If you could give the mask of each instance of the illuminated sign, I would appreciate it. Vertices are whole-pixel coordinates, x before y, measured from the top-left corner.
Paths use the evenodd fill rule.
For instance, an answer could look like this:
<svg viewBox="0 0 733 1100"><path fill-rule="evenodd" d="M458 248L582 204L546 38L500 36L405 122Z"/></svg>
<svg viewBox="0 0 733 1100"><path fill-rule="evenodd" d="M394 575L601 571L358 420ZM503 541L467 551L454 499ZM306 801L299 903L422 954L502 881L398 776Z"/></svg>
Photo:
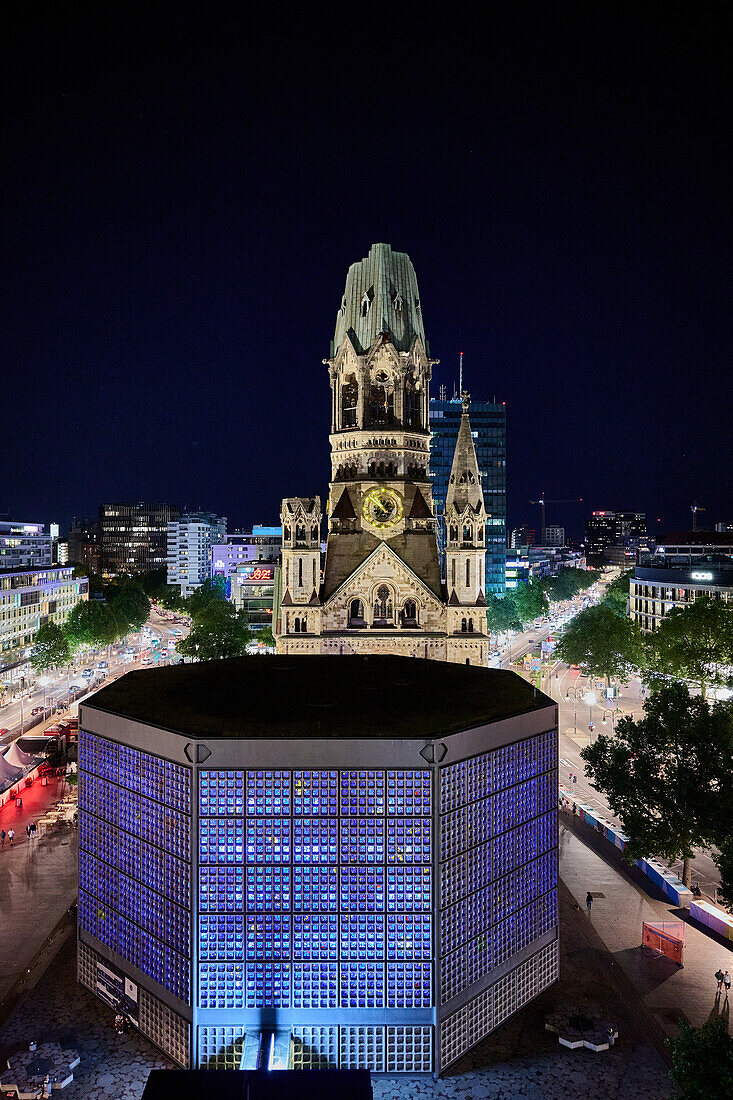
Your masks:
<svg viewBox="0 0 733 1100"><path fill-rule="evenodd" d="M274 568L267 566L250 566L237 571L240 579L240 583L244 583L270 581L274 580Z"/></svg>
<svg viewBox="0 0 733 1100"><path fill-rule="evenodd" d="M691 572L691 579L698 581L713 581L713 574L710 572Z"/></svg>

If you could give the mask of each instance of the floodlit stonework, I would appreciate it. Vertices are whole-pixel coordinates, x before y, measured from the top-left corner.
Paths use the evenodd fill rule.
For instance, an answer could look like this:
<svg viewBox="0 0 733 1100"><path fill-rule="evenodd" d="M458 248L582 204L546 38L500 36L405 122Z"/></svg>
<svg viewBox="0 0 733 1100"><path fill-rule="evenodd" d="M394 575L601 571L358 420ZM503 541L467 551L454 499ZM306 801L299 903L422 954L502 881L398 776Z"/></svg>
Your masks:
<svg viewBox="0 0 733 1100"><path fill-rule="evenodd" d="M276 633L278 653L325 654L393 654L480 665L487 664L489 644L485 617L484 574L486 512L465 397L446 505L448 535L446 580L441 579L430 476L429 384L434 363L425 337L416 275L409 257L377 243L366 258L350 267L328 365L332 400L331 434L332 476L325 517L328 525L325 564L321 572L321 500L317 497L287 498L282 502L283 548L283 595Z"/></svg>

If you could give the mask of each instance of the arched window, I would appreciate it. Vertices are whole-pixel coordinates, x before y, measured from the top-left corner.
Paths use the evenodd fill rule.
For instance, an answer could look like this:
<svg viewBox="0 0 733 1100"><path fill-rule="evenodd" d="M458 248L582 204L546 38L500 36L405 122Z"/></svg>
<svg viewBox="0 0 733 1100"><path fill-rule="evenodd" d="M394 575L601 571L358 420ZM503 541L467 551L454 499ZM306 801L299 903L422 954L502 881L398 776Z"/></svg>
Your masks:
<svg viewBox="0 0 733 1100"><path fill-rule="evenodd" d="M311 529L311 541L316 542L318 538L318 529L314 525Z"/></svg>
<svg viewBox="0 0 733 1100"><path fill-rule="evenodd" d="M407 599L404 604L401 615L401 622L404 627L413 627L417 626L417 605L415 601L411 599Z"/></svg>
<svg viewBox="0 0 733 1100"><path fill-rule="evenodd" d="M421 429L420 393L416 388L414 381L408 378L405 388L404 395L404 422L406 427L416 429Z"/></svg>
<svg viewBox="0 0 733 1100"><path fill-rule="evenodd" d="M298 562L298 585L302 587L303 581L303 559L299 557Z"/></svg>
<svg viewBox="0 0 733 1100"><path fill-rule="evenodd" d="M483 529L480 525L477 532L477 541L482 544L484 537L484 533Z"/></svg>
<svg viewBox="0 0 733 1100"><path fill-rule="evenodd" d="M354 376L350 375L346 379L341 391L342 417L342 427L347 428L355 427L357 423L358 393L358 384Z"/></svg>
<svg viewBox="0 0 733 1100"><path fill-rule="evenodd" d="M305 616L301 620L301 633L303 633L307 632L307 620Z"/></svg>
<svg viewBox="0 0 733 1100"><path fill-rule="evenodd" d="M394 388L390 379L386 372L380 370L376 375L370 387L370 425L375 426L387 426L392 424L394 420Z"/></svg>
<svg viewBox="0 0 733 1100"><path fill-rule="evenodd" d="M463 542L472 542L472 529L470 525L464 525L463 530Z"/></svg>
<svg viewBox="0 0 733 1100"><path fill-rule="evenodd" d="M470 587L470 558L467 558L466 563L466 587Z"/></svg>
<svg viewBox="0 0 733 1100"><path fill-rule="evenodd" d="M289 526L285 526L283 534L284 534L284 539L286 542L290 540L291 536L291 531Z"/></svg>
<svg viewBox="0 0 733 1100"><path fill-rule="evenodd" d="M455 542L458 540L458 527L454 525L450 527L450 531L449 535L450 541Z"/></svg>
<svg viewBox="0 0 733 1100"><path fill-rule="evenodd" d="M294 620L294 628L293 628L295 633L299 633L300 631L300 619L301 618L297 617Z"/></svg>
<svg viewBox="0 0 733 1100"><path fill-rule="evenodd" d="M297 525L296 528L296 542L305 542L306 538L306 530L304 525Z"/></svg>
<svg viewBox="0 0 733 1100"><path fill-rule="evenodd" d="M285 586L287 590L290 584L290 562L288 559L286 562L286 581Z"/></svg>
<svg viewBox="0 0 733 1100"><path fill-rule="evenodd" d="M463 618L461 624L461 631L463 632L467 632L467 622L466 618Z"/></svg>
<svg viewBox="0 0 733 1100"><path fill-rule="evenodd" d="M349 626L362 626L365 624L364 615L364 607L363 602L359 599L355 599L350 602L348 612Z"/></svg>
<svg viewBox="0 0 733 1100"><path fill-rule="evenodd" d="M469 617L468 624L468 632L473 633L474 629L473 619Z"/></svg>
<svg viewBox="0 0 733 1100"><path fill-rule="evenodd" d="M455 558L452 558L451 563L451 572L452 576L451 583L453 588L455 589L456 583L456 563Z"/></svg>
<svg viewBox="0 0 733 1100"><path fill-rule="evenodd" d="M377 590L374 606L374 620L384 622L393 620L393 607L389 587L381 584Z"/></svg>

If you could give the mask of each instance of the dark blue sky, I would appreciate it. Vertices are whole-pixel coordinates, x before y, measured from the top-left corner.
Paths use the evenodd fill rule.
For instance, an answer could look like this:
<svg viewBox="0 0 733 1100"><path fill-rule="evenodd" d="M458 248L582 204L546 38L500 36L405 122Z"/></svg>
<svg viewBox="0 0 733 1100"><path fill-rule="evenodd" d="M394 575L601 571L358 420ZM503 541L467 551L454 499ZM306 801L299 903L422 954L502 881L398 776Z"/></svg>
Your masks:
<svg viewBox="0 0 733 1100"><path fill-rule="evenodd" d="M538 5L516 4L479 27L460 6L438 23L417 5L411 15L354 5L354 18L305 7L299 19L208 16L198 22L175 7L141 17L92 7L52 23L31 18L5 33L3 437L0 512L47 521L95 512L102 499L157 499L220 510L236 525L277 521L281 496L325 492L329 469L327 355L347 268L379 240L409 253L417 269L430 350L441 359L434 381L452 384L463 349L467 386L477 397L507 400L509 428L508 521L539 523L529 498L583 496L586 506L557 509L547 517L580 533L586 509L644 509L672 530L687 526L693 497L708 508L701 521L732 520L731 479L730 87L723 29L708 13L682 17L625 5L600 13L567 4L554 16Z"/></svg>

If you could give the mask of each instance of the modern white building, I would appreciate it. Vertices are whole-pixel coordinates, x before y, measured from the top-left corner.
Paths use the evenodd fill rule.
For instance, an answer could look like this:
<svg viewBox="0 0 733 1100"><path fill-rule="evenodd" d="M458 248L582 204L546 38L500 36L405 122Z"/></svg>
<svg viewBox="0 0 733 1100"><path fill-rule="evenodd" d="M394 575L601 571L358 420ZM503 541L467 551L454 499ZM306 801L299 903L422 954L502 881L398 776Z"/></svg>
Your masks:
<svg viewBox="0 0 733 1100"><path fill-rule="evenodd" d="M4 682L9 684L23 674L30 646L39 627L49 621L62 625L77 602L88 599L88 578L75 576L72 566L48 566L40 569L0 570L0 673Z"/></svg>
<svg viewBox="0 0 733 1100"><path fill-rule="evenodd" d="M0 520L0 570L21 569L33 569L46 567L52 565L52 535L46 532L43 524Z"/></svg>
<svg viewBox="0 0 733 1100"><path fill-rule="evenodd" d="M183 515L178 520L167 523L167 584L179 586L183 599L188 597L211 575L211 549L214 544L221 543L226 537L226 517L220 517L210 513L192 513Z"/></svg>

